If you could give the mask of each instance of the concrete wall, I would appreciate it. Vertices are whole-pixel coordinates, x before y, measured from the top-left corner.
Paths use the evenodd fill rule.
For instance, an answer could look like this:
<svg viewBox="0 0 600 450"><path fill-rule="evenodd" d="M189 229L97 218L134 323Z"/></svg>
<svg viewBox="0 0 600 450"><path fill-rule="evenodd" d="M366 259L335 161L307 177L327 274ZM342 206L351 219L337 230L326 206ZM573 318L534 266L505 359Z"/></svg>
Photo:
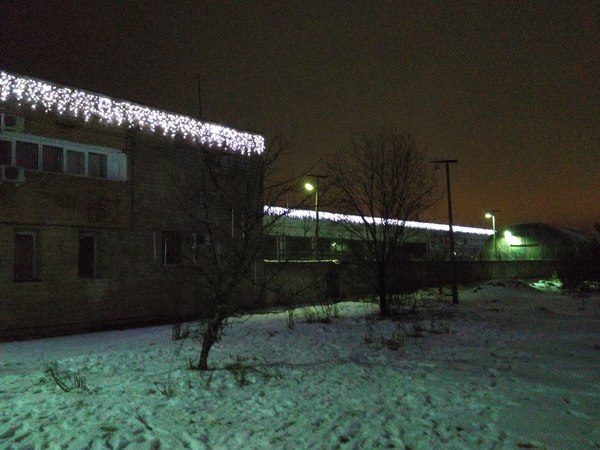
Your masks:
<svg viewBox="0 0 600 450"><path fill-rule="evenodd" d="M337 299L359 298L373 293L374 289L364 279L365 270L348 263L327 263L293 262L281 263L271 262L265 264L265 270L273 280L272 287L268 300L270 304L311 303L326 300L328 296ZM560 261L464 261L456 263L459 283L463 284L494 279L547 277L560 270L564 263ZM449 262L411 261L397 265L391 272L389 279L393 289L400 291L408 291L424 287L435 287L450 284L452 279L452 268Z"/></svg>

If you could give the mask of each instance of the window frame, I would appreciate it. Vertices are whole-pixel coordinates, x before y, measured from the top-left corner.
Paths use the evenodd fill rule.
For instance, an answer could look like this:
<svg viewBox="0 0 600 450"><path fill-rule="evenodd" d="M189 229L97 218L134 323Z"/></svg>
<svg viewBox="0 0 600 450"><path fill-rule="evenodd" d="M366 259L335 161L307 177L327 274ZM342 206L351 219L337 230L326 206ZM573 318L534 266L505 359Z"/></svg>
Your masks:
<svg viewBox="0 0 600 450"><path fill-rule="evenodd" d="M13 260L13 281L18 283L25 282L31 282L38 281L38 232L35 230L14 230L14 242L13 249L14 247ZM31 277L23 278L17 276L17 236L31 236L32 240L31 259Z"/></svg>
<svg viewBox="0 0 600 450"><path fill-rule="evenodd" d="M65 163L64 159L65 157L65 153L64 148L54 145L45 144L41 144L41 166L43 172L56 173L65 173ZM51 170L46 168L47 165L46 150L51 150L59 149L63 151L60 154L60 170Z"/></svg>
<svg viewBox="0 0 600 450"><path fill-rule="evenodd" d="M86 176L94 178L107 179L108 175L108 156L104 153L100 153L92 151L88 151L85 156L85 160ZM100 156L99 161L102 163L100 167L102 174L98 176L99 175L89 175L92 167L91 163L92 159L92 155L96 156Z"/></svg>
<svg viewBox="0 0 600 450"><path fill-rule="evenodd" d="M165 266L177 266L182 264L182 233L175 231L162 232L162 264ZM176 255L175 259L171 258ZM172 253L174 249L176 253Z"/></svg>
<svg viewBox="0 0 600 450"><path fill-rule="evenodd" d="M30 140L19 139L15 141L14 147L15 145L14 157L13 162L14 160L14 165L22 166L26 170L40 170L40 144L35 142L31 142ZM38 168L36 169L22 165L17 162L18 156L19 144L23 144L31 147L32 152L35 156L35 164ZM36 150L33 150L34 145L36 148Z"/></svg>
<svg viewBox="0 0 600 450"><path fill-rule="evenodd" d="M15 141L11 139L5 139L0 136L0 141L9 143L8 162L4 162L0 161L1 164L11 165L11 163L15 160L14 155L14 151Z"/></svg>
<svg viewBox="0 0 600 450"><path fill-rule="evenodd" d="M17 141L37 145L38 152L37 161L37 169L27 168L24 170L46 173L85 177L113 181L128 181L127 166L127 156L122 150L113 148L76 143L68 141L53 139L35 135L9 131L2 131L0 134L0 140L11 142L11 160L10 165L16 165L16 152ZM62 172L43 170L44 166L44 146L53 147L57 147L62 149ZM84 169L83 173L69 173L67 170L68 166L67 161L69 152L74 152L83 154L83 160ZM104 162L103 166L104 176L96 177L90 175L89 158L90 153L104 156Z"/></svg>
<svg viewBox="0 0 600 450"><path fill-rule="evenodd" d="M201 249L207 245L207 240L206 236L202 233L198 232L193 232L188 234L187 236L189 244L188 247L191 261L192 265L198 265L200 259L201 253Z"/></svg>
<svg viewBox="0 0 600 450"><path fill-rule="evenodd" d="M78 279L92 279L98 277L98 267L97 260L98 262L97 241L97 237L95 233L83 231L80 231L78 238ZM82 274L82 247L81 242L82 238L92 238L92 256L91 260L92 264L92 269L91 274Z"/></svg>
<svg viewBox="0 0 600 450"><path fill-rule="evenodd" d="M67 148L64 151L65 158L64 159L64 172L66 175L77 176L86 176L86 157L85 153ZM69 164L70 159L69 156L70 154L74 154L82 157L83 161L82 164L83 172L74 172L69 169L70 165Z"/></svg>

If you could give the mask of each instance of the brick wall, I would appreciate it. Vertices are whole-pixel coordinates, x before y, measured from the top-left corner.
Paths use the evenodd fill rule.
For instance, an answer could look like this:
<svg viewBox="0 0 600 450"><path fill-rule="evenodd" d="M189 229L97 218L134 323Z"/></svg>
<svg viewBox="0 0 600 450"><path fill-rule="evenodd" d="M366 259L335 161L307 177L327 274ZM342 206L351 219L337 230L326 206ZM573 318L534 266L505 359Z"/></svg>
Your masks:
<svg viewBox="0 0 600 450"><path fill-rule="evenodd" d="M0 340L84 331L108 327L165 322L202 315L205 295L182 266L163 266L162 232L175 231L183 234L197 232L198 202L205 193L216 189L213 183L202 175L204 151L181 140L159 137L143 131L135 131L41 113L15 110L9 111L26 117L24 133L83 144L115 148L127 154L128 181L114 181L26 170L26 181L21 187L6 183L0 185L0 311ZM37 277L36 281L14 282L15 232L35 231ZM94 278L80 278L79 273L79 233L90 233L96 240L96 273ZM228 224L230 213L215 206L214 222Z"/></svg>

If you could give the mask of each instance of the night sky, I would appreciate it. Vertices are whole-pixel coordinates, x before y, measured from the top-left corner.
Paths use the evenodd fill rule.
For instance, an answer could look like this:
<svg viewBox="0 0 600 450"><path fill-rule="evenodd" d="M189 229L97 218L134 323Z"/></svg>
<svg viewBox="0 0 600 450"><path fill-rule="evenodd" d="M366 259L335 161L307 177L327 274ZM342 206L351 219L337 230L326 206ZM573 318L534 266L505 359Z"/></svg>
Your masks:
<svg viewBox="0 0 600 450"><path fill-rule="evenodd" d="M459 164L452 167L452 189L456 224L492 227L482 214L489 209L498 209L498 227L519 222L542 222L590 230L600 219L600 2L550 1L408 1L238 1L44 1L0 0L0 68L188 115L198 115L197 76L202 80L202 119L262 133L268 140L280 134L294 139L287 159L297 175L348 144L352 137L390 126L410 131L432 159L459 159ZM442 222L447 221L446 203L442 201L422 218Z"/></svg>

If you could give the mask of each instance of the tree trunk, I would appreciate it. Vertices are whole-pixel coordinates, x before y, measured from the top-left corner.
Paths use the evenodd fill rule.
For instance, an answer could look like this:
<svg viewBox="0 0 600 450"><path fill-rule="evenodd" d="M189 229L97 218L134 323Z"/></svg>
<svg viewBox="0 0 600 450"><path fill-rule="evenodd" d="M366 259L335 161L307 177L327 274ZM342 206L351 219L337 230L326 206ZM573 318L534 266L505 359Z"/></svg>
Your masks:
<svg viewBox="0 0 600 450"><path fill-rule="evenodd" d="M386 317L390 315L389 304L387 296L384 291L384 293L380 293L379 298L380 314L381 316Z"/></svg>
<svg viewBox="0 0 600 450"><path fill-rule="evenodd" d="M223 326L224 318L217 312L213 318L207 321L207 327L202 337L202 343L200 355L198 362L197 369L202 371L208 370L208 362L207 362L210 350L215 343L219 341L220 337L220 332Z"/></svg>
<svg viewBox="0 0 600 450"><path fill-rule="evenodd" d="M389 300L387 294L387 280L385 267L380 266L378 270L378 291L380 311L380 316L386 317L390 315Z"/></svg>
<svg viewBox="0 0 600 450"><path fill-rule="evenodd" d="M205 337L202 342L202 346L197 368L199 370L205 371L208 370L208 365L207 361L210 350L210 349L214 343L215 342L209 343L207 338Z"/></svg>

